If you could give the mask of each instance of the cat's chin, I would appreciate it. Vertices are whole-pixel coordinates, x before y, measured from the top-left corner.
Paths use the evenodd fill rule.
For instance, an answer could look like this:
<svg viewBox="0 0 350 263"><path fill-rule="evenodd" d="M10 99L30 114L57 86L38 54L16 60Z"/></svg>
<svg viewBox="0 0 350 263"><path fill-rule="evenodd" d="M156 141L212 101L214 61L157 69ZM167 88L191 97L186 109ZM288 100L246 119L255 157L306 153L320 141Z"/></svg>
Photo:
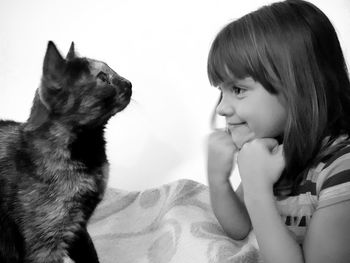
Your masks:
<svg viewBox="0 0 350 263"><path fill-rule="evenodd" d="M124 105L126 106L118 107L114 108L112 112L111 113L111 117L118 113L119 112L123 111L127 106L129 104Z"/></svg>
<svg viewBox="0 0 350 263"><path fill-rule="evenodd" d="M79 125L81 127L86 127L93 128L104 127L113 116L125 109L127 105L126 105L122 107L117 107L112 110L104 115L100 116L97 120L95 120L87 122L80 122Z"/></svg>
<svg viewBox="0 0 350 263"><path fill-rule="evenodd" d="M122 97L118 99L118 100L113 108L110 113L111 113L111 116L115 115L117 113L123 111L129 104L131 99L130 95L129 97L122 96Z"/></svg>

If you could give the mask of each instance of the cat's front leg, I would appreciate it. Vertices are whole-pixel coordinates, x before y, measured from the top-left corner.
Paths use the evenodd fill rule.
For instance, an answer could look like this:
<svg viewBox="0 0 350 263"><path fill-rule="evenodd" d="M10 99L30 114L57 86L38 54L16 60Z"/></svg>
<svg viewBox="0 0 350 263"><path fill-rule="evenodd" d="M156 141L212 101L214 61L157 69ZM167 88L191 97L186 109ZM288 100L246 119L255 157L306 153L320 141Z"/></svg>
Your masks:
<svg viewBox="0 0 350 263"><path fill-rule="evenodd" d="M70 258L74 260L75 263L99 263L98 256L90 236L86 229L87 228L83 228L78 233L77 232L73 242L69 245L68 251Z"/></svg>

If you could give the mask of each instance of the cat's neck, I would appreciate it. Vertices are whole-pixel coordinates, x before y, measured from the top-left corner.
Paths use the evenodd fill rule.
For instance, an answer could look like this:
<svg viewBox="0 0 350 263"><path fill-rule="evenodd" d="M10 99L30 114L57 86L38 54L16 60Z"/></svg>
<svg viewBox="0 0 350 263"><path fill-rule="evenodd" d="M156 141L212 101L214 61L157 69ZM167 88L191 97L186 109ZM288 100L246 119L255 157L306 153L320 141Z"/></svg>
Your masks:
<svg viewBox="0 0 350 263"><path fill-rule="evenodd" d="M53 162L62 164L61 168L70 163L80 163L80 167L89 172L96 171L96 169L100 169L107 161L105 146L104 131L103 127L93 127L95 128L82 127L78 129L69 129L65 126L57 122L49 122L34 131L27 132L23 132L22 140L27 146L25 147L31 156L36 156L35 159L47 159L49 164Z"/></svg>
<svg viewBox="0 0 350 263"><path fill-rule="evenodd" d="M56 115L49 110L46 105L42 102L37 91L33 104L30 115L27 121L24 123L23 128L24 133L25 133L31 137L48 138L51 142L55 142L60 145L66 146L74 142L79 135L85 138L89 136L98 136L103 137L103 133L105 125L104 123L97 125L93 126L86 126L75 123L70 119L63 116Z"/></svg>
<svg viewBox="0 0 350 263"><path fill-rule="evenodd" d="M35 100L30 117L23 127L23 139L29 144L31 149L35 149L35 153L45 158L56 158L60 160L71 161L77 161L84 164L86 168L93 169L100 166L106 161L104 131L104 126L103 124L96 126L81 126L73 125L52 117L46 107L39 100Z"/></svg>
<svg viewBox="0 0 350 263"><path fill-rule="evenodd" d="M84 164L88 169L93 170L99 167L107 161L106 153L105 148L106 143L104 137L104 127L86 127L80 128L75 132L75 138L71 141L69 145L69 149L71 156L72 160L78 161Z"/></svg>

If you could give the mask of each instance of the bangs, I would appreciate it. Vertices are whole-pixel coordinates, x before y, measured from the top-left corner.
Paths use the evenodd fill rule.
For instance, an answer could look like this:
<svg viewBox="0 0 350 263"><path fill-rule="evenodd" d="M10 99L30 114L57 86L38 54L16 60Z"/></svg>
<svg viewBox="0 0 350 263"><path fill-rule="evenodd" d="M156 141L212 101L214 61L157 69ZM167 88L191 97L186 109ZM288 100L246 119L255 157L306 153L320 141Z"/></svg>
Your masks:
<svg viewBox="0 0 350 263"><path fill-rule="evenodd" d="M224 82L232 81L233 77L236 78L244 78L248 76L252 76L252 69L247 65L250 65L250 60L248 54L242 50L242 44L247 41L241 38L244 37L242 33L239 35L235 26L231 27L232 28L226 27L218 34L211 47L208 58L208 63L207 67L209 80L212 86L217 86Z"/></svg>
<svg viewBox="0 0 350 263"><path fill-rule="evenodd" d="M271 59L272 54L269 53L271 49L267 48L264 34L258 30L259 27L252 27L253 21L252 17L248 15L233 22L222 29L217 36L212 44L208 57L207 70L209 81L211 85L216 87L225 82L230 82L236 78L241 79L248 77L252 77L256 81L260 82L264 87L268 91L275 94L280 82L278 77L278 73Z"/></svg>

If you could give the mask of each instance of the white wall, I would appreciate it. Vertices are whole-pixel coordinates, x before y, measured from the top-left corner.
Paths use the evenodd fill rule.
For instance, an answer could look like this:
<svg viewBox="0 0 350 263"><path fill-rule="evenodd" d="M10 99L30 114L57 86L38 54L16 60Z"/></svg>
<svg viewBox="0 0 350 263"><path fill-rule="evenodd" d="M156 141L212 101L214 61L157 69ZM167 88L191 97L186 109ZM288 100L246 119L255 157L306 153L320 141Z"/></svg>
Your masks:
<svg viewBox="0 0 350 263"><path fill-rule="evenodd" d="M227 22L272 1L257 0L249 1L223 0L175 0L171 1L161 0L55 0L0 0L0 117L23 121L27 119L35 90L39 84L41 73L42 62L48 40L53 40L64 54L67 52L71 41L75 40L76 48L81 55L105 61L120 74L133 82L133 100L126 110L115 117L109 122L106 135L109 159L111 164L110 185L114 187L133 190L155 187L182 178L186 177L206 184L205 161L205 141L209 130L209 120L219 92L208 84L206 72L206 62L208 50L215 35ZM311 2L319 6L332 20L339 34L348 62L350 50L350 0L315 0ZM238 184L239 178L236 173L233 178L234 185Z"/></svg>

